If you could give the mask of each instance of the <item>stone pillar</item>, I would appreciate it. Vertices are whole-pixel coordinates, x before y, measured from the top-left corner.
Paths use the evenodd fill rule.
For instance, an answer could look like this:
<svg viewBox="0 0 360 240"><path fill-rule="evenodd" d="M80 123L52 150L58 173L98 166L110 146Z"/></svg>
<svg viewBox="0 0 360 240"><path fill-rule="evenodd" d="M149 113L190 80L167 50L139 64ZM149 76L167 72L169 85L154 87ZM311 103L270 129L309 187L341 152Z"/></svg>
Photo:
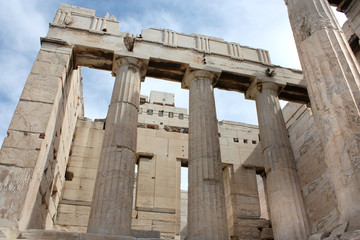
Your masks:
<svg viewBox="0 0 360 240"><path fill-rule="evenodd" d="M280 106L277 94L278 86L273 83L263 83L256 86L258 90L256 98L256 102L260 133L261 144L265 161L265 169L267 176L267 192L269 199L269 204L274 235L274 239L281 240L291 239L298 240L306 240L309 233L308 221L306 214L299 184L296 166L286 127Z"/></svg>
<svg viewBox="0 0 360 240"><path fill-rule="evenodd" d="M87 233L92 233L112 235L130 235L131 225L135 163L136 159L137 126L138 120L138 112L141 80L144 75L145 63L138 59L127 57L115 59L113 70L116 76L111 102L109 108L106 122L105 131L100 158L88 226Z"/></svg>
<svg viewBox="0 0 360 240"><path fill-rule="evenodd" d="M360 79L359 66L326 0L286 0L290 21L307 85L314 117L325 154L325 159L335 191L337 202L337 207L340 214L340 223L350 220L350 229L360 229L360 215L360 88Z"/></svg>
<svg viewBox="0 0 360 240"><path fill-rule="evenodd" d="M188 207L188 239L194 240L215 239L224 240L229 239L228 234L227 221L225 209L225 201L219 141L218 130L213 91L213 81L217 76L211 72L202 70L196 70L189 73L187 77L189 81L189 100L190 104L189 119L189 157L188 174L189 178Z"/></svg>
<svg viewBox="0 0 360 240"><path fill-rule="evenodd" d="M263 183L264 191L266 206L266 210L268 219L271 220L271 215L270 211L269 200L267 184L267 177L265 172L264 171L261 175L261 178Z"/></svg>

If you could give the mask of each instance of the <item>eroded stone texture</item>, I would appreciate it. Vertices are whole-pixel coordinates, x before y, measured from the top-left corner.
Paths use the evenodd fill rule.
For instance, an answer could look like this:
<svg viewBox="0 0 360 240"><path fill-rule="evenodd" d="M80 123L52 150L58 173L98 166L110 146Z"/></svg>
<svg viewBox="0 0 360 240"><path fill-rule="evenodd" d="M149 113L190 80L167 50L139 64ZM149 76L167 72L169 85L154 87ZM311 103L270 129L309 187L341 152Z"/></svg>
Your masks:
<svg viewBox="0 0 360 240"><path fill-rule="evenodd" d="M95 183L96 175L104 132L104 121L97 121L93 122L91 119L83 118L79 118L76 125L76 130L72 145L72 149L65 175L66 177L61 200L57 209L57 215L54 224L54 228L63 231L79 231L86 232L86 227L88 223L92 197Z"/></svg>
<svg viewBox="0 0 360 240"><path fill-rule="evenodd" d="M289 138L293 151L296 163L300 186L302 192L312 234L313 233L331 231L338 223L339 214L337 210L337 203L333 185L330 178L329 173L324 160L324 153L311 109L301 104L289 103L282 110L290 138Z"/></svg>
<svg viewBox="0 0 360 240"><path fill-rule="evenodd" d="M270 63L267 51L245 47L216 38L197 34L188 35L162 29L152 29L144 30L141 38L118 31L119 23L107 14L104 18L95 17L94 11L61 4L46 39L42 39L42 47L23 92L0 155L2 193L8 196L3 202L1 226L13 226L7 220L8 216L16 222L18 215L23 216L22 227L52 228L53 219L58 211L57 229L85 231L97 166L102 132L101 128L94 131L90 127L77 131L79 138L75 138L71 154L71 163L67 164L74 125L82 107L79 75L71 66L87 66L108 70L113 67L117 76L112 103L110 107L99 175L94 197L92 225L96 232L111 234L129 234L132 213L132 228L161 231L161 237L178 237L180 216L180 202L179 179L180 165L187 165L187 138L188 128L185 109L173 111L170 94L165 94L154 102L154 106L144 106L139 110L138 101L141 75L138 63L119 64L122 60L113 62L114 50L120 55L138 57L151 57L148 75L178 81L189 73L189 65L204 63L203 53L214 66L227 70L220 76L216 87L245 92L255 78L265 73ZM229 228L233 238L272 238L269 221L259 218L260 210L255 175L263 171L263 160L256 127L222 120L217 128L211 81L205 77L191 82L197 86L191 90L192 133L190 133L191 165L197 165L196 174L193 170L190 179L195 184L190 195L195 196L193 190L197 190L196 207L192 201L190 228L200 230L206 237L197 235L192 239L227 239L223 194L218 133L222 150L221 155L227 187L226 202L228 217L232 222ZM299 158L298 169L307 209L311 215L313 231L331 228L338 219L331 185L323 161L314 162L312 171L306 171L308 162ZM306 89L301 72L275 66L276 74L266 80L283 84L282 98L308 103ZM305 47L321 50L310 64L321 64L324 77L330 69L322 66L327 62L322 54L332 47L337 51L345 46L332 44L319 48L324 36L317 33L324 28L308 28L308 18L303 21L302 28L304 41L314 35L319 37ZM350 100L344 92L338 104L329 110L326 104L317 106L320 110L334 112L330 119L322 118L326 123L323 130L345 115L356 118L348 104ZM137 203L131 201L136 145L136 126L138 113L142 119L137 127L141 137L138 150L140 175L138 183ZM353 87L350 95L358 102L354 84L349 81L343 85L319 84L336 94L344 89ZM296 181L292 165L289 171L278 171L278 175L269 177L270 183L288 176L291 187ZM100 235L88 234L63 234L45 232L45 237L73 236L77 239L96 239ZM295 154L306 154L317 147L309 136L309 141L299 147ZM346 151L357 145L356 138L346 139ZM354 131L354 122L339 123L334 132L350 125ZM330 65L349 56L345 53L337 58L331 57ZM290 196L301 198L297 188L293 192L285 186ZM304 213L297 210L286 212L287 217ZM61 193L65 174L69 180L72 173L73 179L65 182L65 192ZM298 224L298 219L283 218L287 223ZM326 28L329 37L342 38ZM269 191L276 192L276 201L282 201L277 191L270 187ZM288 156L287 147L276 152ZM80 138L92 138L89 142L76 141ZM159 116L156 120L149 115L151 111ZM345 66L345 75L354 68ZM320 159L322 154L317 152L313 159ZM56 210L61 194L64 198ZM291 231L292 227L284 226L285 231ZM135 80L139 85L127 84ZM186 226L182 225L182 233L186 231ZM94 207L100 201L102 207ZM281 116L276 106L275 112ZM330 176L337 178L336 172ZM151 155L151 161L145 160Z"/></svg>
<svg viewBox="0 0 360 240"><path fill-rule="evenodd" d="M140 88L141 80L144 75L144 62L131 58L118 58L114 64L114 72L116 76L113 93L110 104L107 118L105 132L95 186L87 233L93 233L128 236L130 234L134 178L137 129L138 111L140 99Z"/></svg>
<svg viewBox="0 0 360 240"><path fill-rule="evenodd" d="M2 180L0 185L1 213L1 226L16 229L25 229L31 227L43 228L52 226L52 219L55 215L58 202L61 194L67 160L77 117L82 114L82 104L80 72L72 69L72 46L44 41L29 76L9 128L7 137L4 141L0 154L1 174Z"/></svg>
<svg viewBox="0 0 360 240"><path fill-rule="evenodd" d="M219 140L214 98L212 85L213 81L216 76L209 71L193 71L189 76L190 84L190 92L189 97L190 101L189 122L189 183L188 210L188 239L228 239L228 232L225 208L225 202L222 172Z"/></svg>
<svg viewBox="0 0 360 240"><path fill-rule="evenodd" d="M278 85L271 83L262 83L257 86L258 92L256 98L256 102L260 132L261 143L265 160L265 169L267 176L267 191L269 199L271 218L275 239L295 239L299 240L306 239L309 233L309 228L298 179L296 166L287 131L277 96Z"/></svg>
<svg viewBox="0 0 360 240"><path fill-rule="evenodd" d="M259 200L258 183L256 177L256 168L246 168L240 165L227 165L223 171L225 192L226 210L228 222L229 233L232 239L260 238L262 234L262 230L270 227L270 221L260 218L261 213ZM263 230L268 232L267 230Z"/></svg>
<svg viewBox="0 0 360 240"><path fill-rule="evenodd" d="M290 21L308 88L315 120L325 154L325 161L329 171L331 180L334 186L337 200L337 207L340 213L340 222L350 220L350 228L359 228L360 221L355 218L360 215L360 105L360 77L358 64L326 0L306 0L302 1L288 0L287 2Z"/></svg>

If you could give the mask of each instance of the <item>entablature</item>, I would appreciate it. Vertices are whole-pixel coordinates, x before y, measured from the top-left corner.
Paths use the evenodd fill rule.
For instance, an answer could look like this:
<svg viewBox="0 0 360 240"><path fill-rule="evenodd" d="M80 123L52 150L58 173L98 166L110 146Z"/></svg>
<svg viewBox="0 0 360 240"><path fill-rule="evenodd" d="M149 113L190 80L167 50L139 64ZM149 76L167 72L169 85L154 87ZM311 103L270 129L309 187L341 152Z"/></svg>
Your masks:
<svg viewBox="0 0 360 240"><path fill-rule="evenodd" d="M271 64L269 54L266 50L247 47L236 43L227 42L220 38L211 37L198 34L185 34L166 29L160 29L152 28L143 30L140 36L118 31L120 24L114 17L109 18L108 14L103 18L95 17L95 11L65 5L61 5L55 18L50 27L47 37L42 39L42 41L57 39L70 45L74 45L74 60L75 66L83 66L110 71L113 69L113 61L116 56L127 56L144 59L149 59L146 76L179 82L183 81L184 77L190 66L196 65L200 69L214 68L219 69L221 73L215 87L221 89L245 93L255 79L259 81L273 82L282 86L279 98L285 100L303 103L308 103L309 99L306 88L306 84L301 71L282 67Z"/></svg>

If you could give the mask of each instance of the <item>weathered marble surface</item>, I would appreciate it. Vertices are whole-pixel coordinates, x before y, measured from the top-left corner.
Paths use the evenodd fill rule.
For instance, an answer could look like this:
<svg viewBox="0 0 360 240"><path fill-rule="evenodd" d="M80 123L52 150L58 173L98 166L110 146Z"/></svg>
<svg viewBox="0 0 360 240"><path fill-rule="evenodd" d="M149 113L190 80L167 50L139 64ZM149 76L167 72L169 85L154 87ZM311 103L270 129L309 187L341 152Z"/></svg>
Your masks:
<svg viewBox="0 0 360 240"><path fill-rule="evenodd" d="M140 98L140 88L141 80L144 75L145 62L132 58L118 58L116 62L114 70L116 77L112 96L105 127L105 131L93 197L87 232L92 233L119 235L127 236L130 234L132 210L134 178L136 157L136 148L138 113Z"/></svg>
<svg viewBox="0 0 360 240"><path fill-rule="evenodd" d="M0 154L0 174L1 178L0 189L1 216L0 225L4 227L22 230L31 227L43 228L52 226L52 219L56 213L56 208L61 196L62 187L73 134L77 117L82 115L82 96L80 91L81 85L80 71L72 70L72 46L53 43L43 42L30 74L26 83L8 130L8 136L4 141Z"/></svg>
<svg viewBox="0 0 360 240"><path fill-rule="evenodd" d="M162 29L144 29L142 38L119 32L119 24L114 17L96 17L94 11L62 4L46 37L42 39L42 47L23 92L0 155L3 194L8 194L2 205L6 217L1 219L0 225L17 228L42 227L51 228L61 194L76 119L82 112L80 75L71 67L88 66L108 70L115 69L114 73L142 75L130 68L120 72L121 65L113 56L117 54L141 58L152 57L147 74L181 82L193 65L221 67L222 73L218 79L216 87L243 92L250 87L254 79L272 81L282 85L280 97L306 102L305 84L299 71L272 65L267 51L246 47L217 38L196 34L188 35ZM295 35L310 86L314 110L326 157L342 220L350 219L350 228L356 228L357 221L351 217L358 216L359 146L359 70L339 30L323 0L315 1L296 1L302 11L291 12ZM179 163L186 163L187 148L176 148L177 144L183 145L187 140L184 136L172 141L170 135L175 133L145 129L142 133L155 136L168 147L167 157L158 157L150 164L160 163L153 175L157 180L147 182L143 179L140 183L144 189L155 182L156 186L147 193L154 200L147 202L139 197L138 211L131 212L132 181L136 147L136 129L138 109L138 89L140 84L119 87L118 83L113 91L124 97L110 106L110 112L114 113L120 109L121 114L109 119L108 128L119 129L128 137L118 137L117 130L106 133L106 143L109 147L103 154L114 158L113 153L120 149L128 155L121 177L104 170L99 172L105 178L109 176L110 181L121 178L121 183L127 183L124 188L108 183L102 183L114 192L123 192L126 197L121 211L125 217L120 221L110 222L98 220L114 230L119 222L122 234L128 234L131 216L135 212L137 227L145 227L151 220L151 228L177 233L179 201L169 201L179 197L179 191L167 192L171 186L178 186ZM230 174L228 179L237 189L229 189L233 216L246 215L259 218L260 212L256 190L256 170L263 168L259 145L255 148L244 144L240 147L241 135L233 123L226 123L217 129L213 117L215 113L208 101L203 106L200 100L197 109L211 107L209 125L197 124L198 133L210 133L210 139L216 139L215 135L221 134L220 143L226 150L220 154ZM219 190L218 199L221 224L217 224L210 216L210 225L222 229L220 239L226 238L223 205L221 186L214 186L222 181L221 168L218 142L207 142L201 139L200 153L208 152L210 157L201 162L202 173L211 186ZM268 237L271 231L266 220L237 218L232 227L235 232L243 237ZM304 175L300 180L306 192L307 202L312 202L317 196L314 192L328 183L326 173L317 175L313 172L306 172L301 166L297 169ZM332 211L325 217L323 213L328 207L334 209L332 200L320 207L309 206L308 211L320 216L316 221L319 228L332 222L337 214ZM72 185L83 189L80 193L75 188L63 195L88 202L93 182L81 182L77 185L75 179ZM82 215L80 225L84 229L89 206L70 208L58 211L62 214L74 211ZM158 173L167 168L174 168L174 175L168 177L168 185L164 183ZM74 149L74 154L92 155L97 151L79 147ZM78 176L95 175L94 166L87 172L70 167ZM128 89L136 88L133 100L127 99L121 89ZM114 195L100 196L100 182L95 197L102 201ZM257 144L256 131L252 131L246 136ZM175 122L182 131L187 126L179 119ZM318 6L318 11L307 11L306 6ZM290 12L294 9L294 1L288 0ZM155 210L176 212L159 214L150 211ZM150 167L142 169L150 176L153 172ZM275 69L276 75L271 77L265 73ZM320 163L315 165L321 172L324 166ZM116 119L126 115L120 125ZM208 131L198 131L204 125ZM146 122L145 126L150 127L152 122ZM148 146L156 147L155 141ZM205 116L209 113L197 111ZM165 227L162 220L169 222ZM209 196L215 191L208 190ZM251 199L251 204L244 206Z"/></svg>
<svg viewBox="0 0 360 240"><path fill-rule="evenodd" d="M226 73L221 75L216 86L218 88L243 92L249 87L254 78L264 75L268 68L276 72L275 77L267 79L284 85L280 98L289 99L305 103L309 101L306 90L306 84L300 71L276 66L271 63L269 53L265 50L242 46L237 43L226 42L222 39L198 34L185 34L166 29L151 28L142 31L141 37L119 31L119 23L116 19L96 17L93 10L76 7L63 4L62 3L45 39L60 41L76 45L75 56L75 66L85 66L105 70L112 70L114 54L129 55L139 58L150 58L150 63L148 67L147 76L181 82L189 65L206 65L220 68ZM102 30L104 23L107 31Z"/></svg>
<svg viewBox="0 0 360 240"><path fill-rule="evenodd" d="M339 214L337 209L336 197L327 167L324 160L324 153L319 135L316 127L311 109L302 104L288 103L282 110L289 134L289 138L293 151L296 163L300 186L304 200L305 207L308 215L311 233L331 231L338 223Z"/></svg>
<svg viewBox="0 0 360 240"><path fill-rule="evenodd" d="M302 240L307 238L310 232L306 213L300 188L295 161L284 119L281 110L277 94L279 86L272 83L263 83L256 86L258 92L256 98L256 105L257 109L260 133L261 143L265 160L265 166L267 189L271 218L275 239L291 239Z"/></svg>
<svg viewBox="0 0 360 240"><path fill-rule="evenodd" d="M289 0L287 2L290 21L307 85L312 109L325 155L325 162L329 170L331 180L334 187L341 222L350 220L350 229L358 229L360 225L359 217L360 213L360 143L359 139L360 133L360 76L358 63L351 51L343 34L326 0L305 0L301 1Z"/></svg>
<svg viewBox="0 0 360 240"><path fill-rule="evenodd" d="M180 235L182 239L186 236L187 220L187 191L181 193L182 198L181 207L178 203L180 198L180 164L187 164L188 152L188 132L170 132L166 129L165 125L176 126L182 129L188 128L188 115L186 109L163 105L159 105L154 99L161 99L161 94L153 99L151 97L145 102L146 97L142 96L143 101L139 108L138 116L137 143L138 161L139 167L138 171L136 197L133 207L132 229L138 229L147 230L156 229L160 231L162 236L175 236L179 229L179 212L181 212ZM255 228L254 233L263 235L271 232L259 218L260 214L255 175L255 169L264 167L258 133L258 128L253 125L227 121L220 121L218 125L222 163L229 166L223 171L224 177L230 168L232 170L230 179L224 178L228 192L226 209L229 220L229 229L236 221L237 234L242 237L240 228ZM104 130L103 131L104 122L99 120L95 121L83 118L78 120L72 147L72 151L67 170L73 174L73 178L65 182L63 198L59 206L54 228L60 231L71 231L86 232L96 174ZM184 114L184 119L179 119L179 114ZM169 117L168 112L173 112L173 117ZM162 116L158 116L160 111L164 111ZM150 96L156 96L155 91ZM147 111L152 109L152 115ZM244 221L249 218L254 221ZM234 231L229 231L232 236ZM257 228L262 228L261 232Z"/></svg>
<svg viewBox="0 0 360 240"><path fill-rule="evenodd" d="M224 190L221 161L219 140L214 97L212 84L217 77L217 72L213 73L209 71L199 70L195 70L187 75L190 90L189 97L189 157L188 172L189 176L188 201L188 239L214 239L222 240L229 239L226 214Z"/></svg>

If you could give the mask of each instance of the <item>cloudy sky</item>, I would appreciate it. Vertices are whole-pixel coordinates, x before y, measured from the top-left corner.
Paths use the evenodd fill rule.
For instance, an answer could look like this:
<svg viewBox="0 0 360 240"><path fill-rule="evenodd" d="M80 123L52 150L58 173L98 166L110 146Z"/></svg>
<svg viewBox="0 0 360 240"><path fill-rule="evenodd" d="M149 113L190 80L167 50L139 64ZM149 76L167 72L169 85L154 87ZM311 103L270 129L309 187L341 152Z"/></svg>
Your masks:
<svg viewBox="0 0 360 240"><path fill-rule="evenodd" d="M115 0L109 1L79 0L75 1L67 0L60 1L54 0L0 0L0 136L0 144L2 143L24 85L40 46L40 37L46 36L49 22L52 22L58 7L62 3L79 6L96 10L96 15L103 17L108 12L120 21L120 31L140 34L141 30L153 27L170 29L187 34L195 33L222 38L226 41L239 43L243 45L269 50L272 62L282 66L300 69L299 63L288 19L287 10L283 0L137 0ZM93 119L98 118L105 118L112 90L114 80L109 72L104 72L83 68L84 86L85 115ZM242 94L216 90L215 95L218 120L229 120L253 124L257 124L256 110L254 102L245 100ZM188 108L188 91L181 89L179 84L153 79L146 79L142 86L142 95L149 95L150 90L154 90L171 92L176 94L176 106ZM340 15L342 23L345 17Z"/></svg>

